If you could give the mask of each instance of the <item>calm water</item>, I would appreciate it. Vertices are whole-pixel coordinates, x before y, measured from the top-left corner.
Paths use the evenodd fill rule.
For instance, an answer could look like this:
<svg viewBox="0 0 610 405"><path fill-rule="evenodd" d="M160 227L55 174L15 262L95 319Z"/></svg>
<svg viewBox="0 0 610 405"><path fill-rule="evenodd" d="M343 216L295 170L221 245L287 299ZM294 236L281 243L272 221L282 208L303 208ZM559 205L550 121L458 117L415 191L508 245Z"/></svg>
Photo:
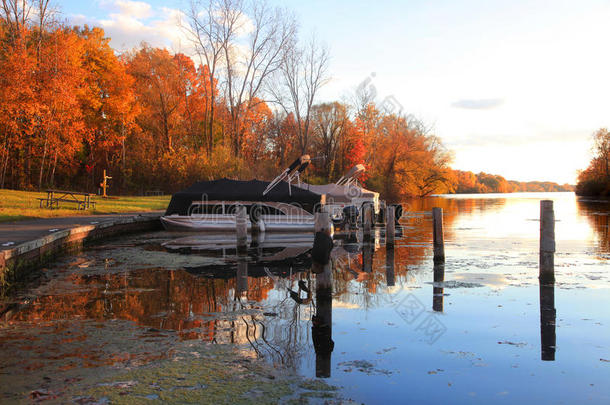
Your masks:
<svg viewBox="0 0 610 405"><path fill-rule="evenodd" d="M246 355L259 357L308 377L321 377L341 388L344 397L366 403L498 402L610 403L610 234L609 225L610 203L603 201L580 202L570 193L437 197L406 203L401 234L394 249L386 251L381 233L374 244L362 244L352 237L336 241L331 268L320 275L312 274L307 240L294 241L287 250L284 241L268 240L246 258L236 256L235 250L206 246L206 241L181 234L159 232L110 241L46 268L42 280L13 300L0 325L0 400L27 399L27 393L40 387L58 389L63 384L78 384L91 378L176 355L188 356L189 348L202 342L237 345ZM538 286L539 199L555 200L557 250L555 288ZM442 206L445 212L446 266L434 268L431 255L431 207Z"/></svg>

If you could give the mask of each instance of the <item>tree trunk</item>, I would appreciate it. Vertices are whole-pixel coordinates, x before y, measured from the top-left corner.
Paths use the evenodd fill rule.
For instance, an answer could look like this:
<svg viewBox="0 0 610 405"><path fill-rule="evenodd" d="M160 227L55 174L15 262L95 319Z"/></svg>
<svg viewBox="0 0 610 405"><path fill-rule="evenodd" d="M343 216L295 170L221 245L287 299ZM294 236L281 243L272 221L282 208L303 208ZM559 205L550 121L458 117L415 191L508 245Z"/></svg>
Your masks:
<svg viewBox="0 0 610 405"><path fill-rule="evenodd" d="M3 164L2 173L0 179L0 188L4 188L5 184L6 176L6 172L10 155L10 151L8 145L7 146L6 151L6 155L4 159Z"/></svg>
<svg viewBox="0 0 610 405"><path fill-rule="evenodd" d="M39 178L39 183L38 188L40 191L42 187L42 183L44 168L44 166L46 158L47 151L48 139L49 138L45 137L45 141L43 149L43 154L40 167Z"/></svg>
<svg viewBox="0 0 610 405"><path fill-rule="evenodd" d="M54 187L54 177L57 164L58 154L56 149L55 152L53 167L51 172L50 181L50 186L53 187Z"/></svg>
<svg viewBox="0 0 610 405"><path fill-rule="evenodd" d="M208 124L207 148L208 156L210 156L212 152L213 148L213 132L214 110L214 102L212 99L210 107L210 114Z"/></svg>
<svg viewBox="0 0 610 405"><path fill-rule="evenodd" d="M28 188L31 183L30 167L31 155L31 148L29 145L26 149L25 161L24 180L23 188Z"/></svg>

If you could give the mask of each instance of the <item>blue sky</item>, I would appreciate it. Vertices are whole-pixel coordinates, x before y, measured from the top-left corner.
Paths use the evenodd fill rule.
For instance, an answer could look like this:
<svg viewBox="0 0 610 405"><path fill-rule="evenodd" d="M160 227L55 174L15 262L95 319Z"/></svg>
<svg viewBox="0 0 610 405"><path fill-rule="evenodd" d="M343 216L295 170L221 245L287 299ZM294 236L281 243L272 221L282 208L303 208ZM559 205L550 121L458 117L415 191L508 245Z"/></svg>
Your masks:
<svg viewBox="0 0 610 405"><path fill-rule="evenodd" d="M609 126L610 86L608 71L610 64L607 24L610 19L610 1L382 1L272 1L295 12L300 22L302 36L307 37L313 32L330 47L332 80L321 92L319 101L340 99L370 76L380 101L391 96L405 111L421 118L433 127L434 131L455 154L454 168L500 174L514 180L548 180L560 182L575 182L576 170L585 168L590 158L591 135L599 127ZM172 17L189 3L180 0L156 1L101 0L89 2L62 1L60 7L64 17L76 24L101 25L112 39L112 45L119 50L129 49L143 40L157 46L166 46L176 51L183 49Z"/></svg>

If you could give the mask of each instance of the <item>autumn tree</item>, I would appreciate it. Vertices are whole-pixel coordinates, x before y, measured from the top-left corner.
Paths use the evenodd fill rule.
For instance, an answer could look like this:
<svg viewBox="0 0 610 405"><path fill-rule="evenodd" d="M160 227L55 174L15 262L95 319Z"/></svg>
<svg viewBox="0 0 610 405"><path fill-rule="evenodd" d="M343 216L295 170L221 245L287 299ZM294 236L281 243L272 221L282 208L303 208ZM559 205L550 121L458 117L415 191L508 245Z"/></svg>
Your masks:
<svg viewBox="0 0 610 405"><path fill-rule="evenodd" d="M164 152L173 152L178 136L178 131L185 125L181 118L186 115L180 114L179 107L181 103L188 104L185 95L186 91L183 78L181 76L189 73L177 63L175 58L166 49L152 48L146 44L128 59L127 72L135 79L134 84L136 99L143 111L137 117L138 124L142 130L149 132L158 140L155 144L162 149L156 151L157 156ZM185 112L191 112L187 107Z"/></svg>
<svg viewBox="0 0 610 405"><path fill-rule="evenodd" d="M593 137L593 149L592 147L593 157L588 168L579 173L578 179L578 183L576 187L576 193L580 195L587 195L592 196L597 195L602 196L606 196L610 195L610 133L607 129L603 128L597 131Z"/></svg>
<svg viewBox="0 0 610 405"><path fill-rule="evenodd" d="M451 156L421 120L380 112L370 91L362 97L355 108L339 102L315 103L316 94L327 79L329 52L314 39L304 45L298 44L295 19L285 10L250 0L194 0L183 26L191 40L196 58L145 45L119 56L114 52L102 28L65 27L53 20L49 1L1 0L0 17L0 187L32 188L58 184L75 189L95 190L103 169L113 176L113 190L140 192L153 187L173 191L203 179L213 179L221 176L242 178L254 175L269 179L299 154L307 153L313 156L312 172L317 182L333 181L355 164L364 163L370 171L366 184L391 200L451 190L456 181L448 167Z"/></svg>
<svg viewBox="0 0 610 405"><path fill-rule="evenodd" d="M451 173L449 166L451 156L442 146L436 137L422 133L417 129L411 127L405 117L392 115L388 115L381 119L378 130L379 136L375 146L375 155L372 161L373 175L369 183L379 190L388 200L398 200L410 196L421 197L436 192L445 191L450 184Z"/></svg>
<svg viewBox="0 0 610 405"><path fill-rule="evenodd" d="M333 178L342 175L337 170L337 164L341 157L339 153L345 143L349 119L347 106L337 102L327 103L314 106L312 113L312 129L314 150L318 152L320 159L320 171L324 179L328 182ZM338 169L341 171L345 168L341 165Z"/></svg>
<svg viewBox="0 0 610 405"><path fill-rule="evenodd" d="M280 8L272 8L264 2L235 0L206 0L192 3L189 14L187 31L201 60L210 68L211 75L220 79L228 112L228 118L226 132L229 137L231 148L235 156L239 156L242 151L245 128L243 120L257 104L268 80L281 67L283 53L292 42L296 31L296 24L293 17Z"/></svg>
<svg viewBox="0 0 610 405"><path fill-rule="evenodd" d="M295 119L293 114L288 114L283 111L275 111L270 122L269 131L267 137L272 153L272 157L277 163L278 168L286 166L289 160L299 154L297 151L297 132Z"/></svg>
<svg viewBox="0 0 610 405"><path fill-rule="evenodd" d="M253 107L248 111L248 115L243 118L244 124L243 156L247 161L258 162L269 155L270 149L268 144L267 137L272 125L272 113L267 104L258 100L253 103Z"/></svg>
<svg viewBox="0 0 610 405"><path fill-rule="evenodd" d="M182 28L186 33L198 58L201 69L200 73L211 86L205 89L207 102L203 107L205 127L205 145L208 155L211 154L214 144L214 125L216 117L216 104L218 93L216 86L217 76L220 72L223 61L224 50L228 43L234 36L235 20L228 10L231 10L231 2L223 0L191 0L190 8L186 15L186 22L182 23ZM219 13L223 9L227 10L225 13Z"/></svg>
<svg viewBox="0 0 610 405"><path fill-rule="evenodd" d="M74 175L75 166L74 158L82 146L82 139L86 132L83 113L80 107L84 78L87 74L81 63L81 55L83 51L83 41L70 29L58 29L48 35L41 50L41 60L45 61L39 69L39 81L42 85L39 90L39 99L44 108L40 109L44 114L40 124L40 131L44 141L39 173L38 188L42 188L43 182L53 187L58 164L61 163L65 172Z"/></svg>
<svg viewBox="0 0 610 405"><path fill-rule="evenodd" d="M105 37L104 31L99 28L90 28L86 26L75 30L84 41L84 50L82 54L81 61L83 68L87 73L81 99L81 106L86 127L86 134L83 152L88 170L88 186L92 187L101 176L102 170L119 164L124 157L121 150L127 134L133 127L137 108L132 85L134 80L127 73L126 67L117 57L109 44L109 38Z"/></svg>
<svg viewBox="0 0 610 405"><path fill-rule="evenodd" d="M273 100L287 114L293 114L295 119L297 138L301 154L308 152L311 115L317 93L328 81L329 52L326 47L318 42L314 36L304 47L296 43L285 49L280 67L268 88Z"/></svg>

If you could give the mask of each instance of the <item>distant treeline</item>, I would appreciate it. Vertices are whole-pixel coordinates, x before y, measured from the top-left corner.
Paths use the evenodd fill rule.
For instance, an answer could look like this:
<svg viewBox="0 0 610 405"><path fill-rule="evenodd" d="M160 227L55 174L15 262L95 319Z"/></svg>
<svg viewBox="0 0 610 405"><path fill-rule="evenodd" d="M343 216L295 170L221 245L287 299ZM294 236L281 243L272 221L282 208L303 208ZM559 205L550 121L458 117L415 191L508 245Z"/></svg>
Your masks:
<svg viewBox="0 0 610 405"><path fill-rule="evenodd" d="M593 149L594 156L587 169L580 172L575 190L577 195L588 196L610 196L610 134L607 129L603 128L597 131L593 137L594 144Z"/></svg>
<svg viewBox="0 0 610 405"><path fill-rule="evenodd" d="M522 182L511 180L507 180L503 177L499 175L488 174L483 172L476 174L469 171L463 171L455 170L456 185L453 192L458 194L469 193L501 193L524 192L551 192L574 191L574 187L568 184L560 185L553 182L544 182L540 181Z"/></svg>

